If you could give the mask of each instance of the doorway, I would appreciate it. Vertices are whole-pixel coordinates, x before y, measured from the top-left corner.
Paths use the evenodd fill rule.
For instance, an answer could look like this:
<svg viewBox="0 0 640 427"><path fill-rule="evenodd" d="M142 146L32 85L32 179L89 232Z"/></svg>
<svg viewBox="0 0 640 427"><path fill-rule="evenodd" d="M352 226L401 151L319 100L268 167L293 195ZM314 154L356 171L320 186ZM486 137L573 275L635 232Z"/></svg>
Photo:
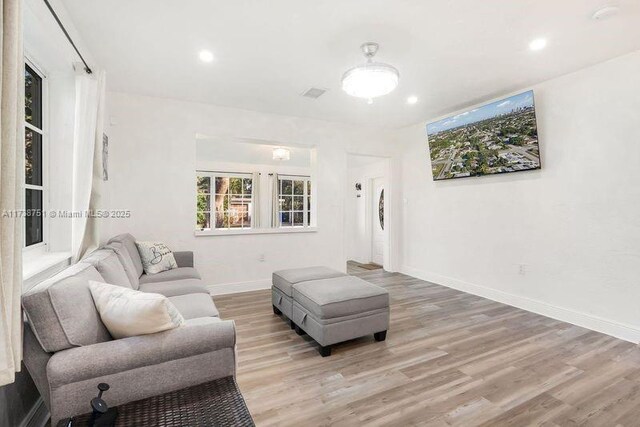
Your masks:
<svg viewBox="0 0 640 427"><path fill-rule="evenodd" d="M347 159L348 179L347 188L349 188L345 212L345 248L348 271L357 271L362 272L383 268L388 271L392 271L390 267L390 199L391 195L390 178L390 159L385 157L349 154Z"/></svg>
<svg viewBox="0 0 640 427"><path fill-rule="evenodd" d="M372 182L371 188L373 192L372 196L370 200L371 204L369 211L371 216L370 223L372 227L371 233L372 237L371 259L370 262L381 266L384 264L385 237L384 232L384 178L380 177L376 177L371 180Z"/></svg>

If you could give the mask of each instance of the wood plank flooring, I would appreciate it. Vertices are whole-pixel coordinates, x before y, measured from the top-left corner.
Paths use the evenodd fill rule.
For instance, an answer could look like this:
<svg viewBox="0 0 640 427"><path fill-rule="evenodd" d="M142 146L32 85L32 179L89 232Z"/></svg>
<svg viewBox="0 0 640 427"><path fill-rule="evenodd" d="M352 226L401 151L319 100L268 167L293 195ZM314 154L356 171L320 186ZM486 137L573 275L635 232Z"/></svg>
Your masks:
<svg viewBox="0 0 640 427"><path fill-rule="evenodd" d="M320 358L316 345L309 338L296 335L282 319L272 313L269 290L213 297L223 318L236 320L239 362L237 379L257 426L409 426L568 426L581 425L604 426L640 426L640 351L636 345L565 323L400 274L376 270L355 273L360 277L389 290L391 298L391 323L386 342L375 342L372 336L334 346L332 357Z"/></svg>
<svg viewBox="0 0 640 427"><path fill-rule="evenodd" d="M373 270L378 270L383 268L382 266L374 263L364 264L359 263L355 261L347 261L347 270L348 274L356 275L358 273L367 272Z"/></svg>

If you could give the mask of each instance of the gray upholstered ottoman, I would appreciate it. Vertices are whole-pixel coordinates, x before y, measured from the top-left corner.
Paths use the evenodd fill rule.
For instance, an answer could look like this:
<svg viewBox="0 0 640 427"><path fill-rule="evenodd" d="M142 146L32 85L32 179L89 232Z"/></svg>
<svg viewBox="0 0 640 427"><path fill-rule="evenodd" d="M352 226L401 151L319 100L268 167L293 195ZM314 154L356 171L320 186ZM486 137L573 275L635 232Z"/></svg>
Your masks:
<svg viewBox="0 0 640 427"><path fill-rule="evenodd" d="M293 315L292 319L295 324L296 333L300 334L304 331L320 345L320 354L324 357L331 355L331 345L370 334L374 334L376 340L381 341L385 340L389 322L389 296L387 290L350 275L332 278L298 283L292 288L293 294Z"/></svg>
<svg viewBox="0 0 640 427"><path fill-rule="evenodd" d="M274 313L278 315L282 314L287 318L291 320L293 316L292 305L292 289L296 284L309 281L345 276L345 274L327 267L319 266L305 268L291 269L277 271L272 274L272 302ZM291 326L293 329L293 322Z"/></svg>

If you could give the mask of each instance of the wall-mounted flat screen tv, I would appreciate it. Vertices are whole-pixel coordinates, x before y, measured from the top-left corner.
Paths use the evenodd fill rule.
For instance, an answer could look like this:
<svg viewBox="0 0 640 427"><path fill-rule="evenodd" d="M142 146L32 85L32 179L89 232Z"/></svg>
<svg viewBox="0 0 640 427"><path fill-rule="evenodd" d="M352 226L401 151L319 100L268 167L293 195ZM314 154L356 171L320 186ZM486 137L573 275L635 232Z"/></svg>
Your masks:
<svg viewBox="0 0 640 427"><path fill-rule="evenodd" d="M460 113L427 125L427 132L433 179L440 180L540 169L541 166L533 90L522 93Z"/></svg>

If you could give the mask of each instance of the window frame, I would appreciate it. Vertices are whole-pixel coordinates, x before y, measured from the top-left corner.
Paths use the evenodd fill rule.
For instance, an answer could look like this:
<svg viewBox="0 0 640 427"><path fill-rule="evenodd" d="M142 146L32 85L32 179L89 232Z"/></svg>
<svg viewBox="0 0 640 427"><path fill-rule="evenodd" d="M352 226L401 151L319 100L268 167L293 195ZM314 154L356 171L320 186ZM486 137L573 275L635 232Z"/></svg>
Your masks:
<svg viewBox="0 0 640 427"><path fill-rule="evenodd" d="M233 231L235 232L240 231L252 230L254 222L253 213L254 194L253 192L254 188L253 177L252 173L246 172L222 172L197 170L196 173L196 221L198 213L209 213L209 218L210 228L199 228L197 222L196 223L195 231L198 233L219 232L223 233ZM215 203L216 190L215 185L216 178L230 178L251 179L252 183L250 197L249 213L251 220L251 225L248 227L243 226L239 227L231 227L229 226L220 228L216 227L216 221L217 213ZM200 193L197 186L197 180L202 177L208 177L210 181L209 193ZM209 196L209 203L207 211L201 211L197 209L197 202L199 194L205 194ZM232 196L229 188L227 196ZM246 196L243 188L242 196Z"/></svg>
<svg viewBox="0 0 640 427"><path fill-rule="evenodd" d="M309 190L309 186L313 187L311 176L287 174L278 174L278 227L276 228L289 229L304 229L311 228L313 221L312 215L313 210L311 206L312 194ZM294 181L303 181L303 207L302 211L296 210L293 209L293 196L295 198ZM282 212L288 212L292 215L298 212L303 212L303 225L296 225L291 217L291 225L283 225L282 220ZM281 198L284 196L292 196L292 209L287 211L282 211L280 206L282 201ZM286 180L292 181L292 191L291 195L282 193L282 181Z"/></svg>
<svg viewBox="0 0 640 427"><path fill-rule="evenodd" d="M35 251L47 251L48 247L50 226L49 228L49 216L44 214L48 211L49 201L49 104L49 99L47 73L31 58L26 54L23 59L26 72L26 66L41 79L41 129L27 122L23 112L23 121L25 132L23 136L23 148L26 149L26 130L28 129L40 135L42 148L41 159L42 185L27 184L24 174L26 170L26 153L24 150L21 162L21 166L23 173L22 189L23 193L22 208L26 213L26 190L29 189L41 191L42 195L42 241L26 246L26 227L27 217L25 216L22 221L22 227L23 235L22 244L23 252L27 253Z"/></svg>

